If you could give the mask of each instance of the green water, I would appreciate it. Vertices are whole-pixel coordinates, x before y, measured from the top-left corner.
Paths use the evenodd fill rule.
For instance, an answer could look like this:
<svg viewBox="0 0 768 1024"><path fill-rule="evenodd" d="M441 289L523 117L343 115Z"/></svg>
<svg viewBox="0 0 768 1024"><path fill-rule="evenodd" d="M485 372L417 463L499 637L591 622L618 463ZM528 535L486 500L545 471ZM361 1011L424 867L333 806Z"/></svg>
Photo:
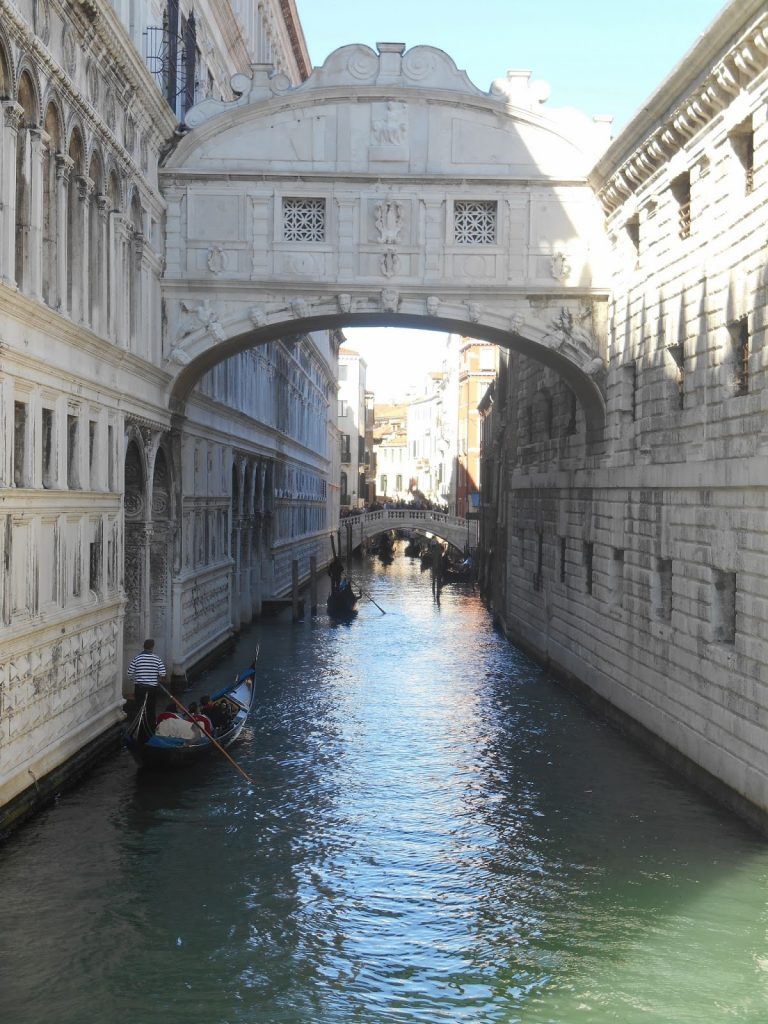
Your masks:
<svg viewBox="0 0 768 1024"><path fill-rule="evenodd" d="M235 656L197 684L190 698L230 678L260 642L260 693L249 731L233 752L256 783L248 785L222 758L178 777L141 776L127 754L114 758L0 848L0 1021L4 1024L396 1024L447 1022L546 1024L764 1024L768 1022L767 843L597 721L495 632L477 596L446 588L438 607L418 564L399 556L392 566L365 569L365 585L386 614L366 600L352 624L335 627L323 614L302 624L266 619L242 636Z"/></svg>

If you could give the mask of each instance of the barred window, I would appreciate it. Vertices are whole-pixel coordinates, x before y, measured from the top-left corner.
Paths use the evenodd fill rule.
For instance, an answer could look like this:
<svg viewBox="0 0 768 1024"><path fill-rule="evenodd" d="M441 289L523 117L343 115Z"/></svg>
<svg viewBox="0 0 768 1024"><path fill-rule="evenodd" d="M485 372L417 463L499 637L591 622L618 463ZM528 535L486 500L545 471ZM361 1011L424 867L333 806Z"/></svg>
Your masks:
<svg viewBox="0 0 768 1024"><path fill-rule="evenodd" d="M325 240L325 216L326 212L325 199L321 198L283 198L283 237L284 241L321 242Z"/></svg>
<svg viewBox="0 0 768 1024"><path fill-rule="evenodd" d="M457 244L466 244L479 245L496 243L497 207L496 201L458 200L454 204L454 239Z"/></svg>

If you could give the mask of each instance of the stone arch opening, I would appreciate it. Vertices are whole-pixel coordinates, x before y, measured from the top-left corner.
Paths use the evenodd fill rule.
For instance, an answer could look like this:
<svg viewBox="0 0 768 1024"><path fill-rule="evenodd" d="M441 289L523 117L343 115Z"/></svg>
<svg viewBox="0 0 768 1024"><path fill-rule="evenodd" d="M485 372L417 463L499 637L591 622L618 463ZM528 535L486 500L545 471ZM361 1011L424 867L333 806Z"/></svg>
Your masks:
<svg viewBox="0 0 768 1024"><path fill-rule="evenodd" d="M21 118L16 135L16 171L15 278L17 286L23 290L29 289L31 268L30 264L32 245L31 239L32 227L32 180L34 165L33 145L35 138L33 131L37 126L38 111L37 92L30 71L24 70L20 76L17 100L22 108Z"/></svg>
<svg viewBox="0 0 768 1024"><path fill-rule="evenodd" d="M173 481L170 461L164 447L160 446L156 453L153 467L151 497L151 523L149 547L149 634L155 638L158 652L165 660L169 658L172 623L170 619L172 567L173 563Z"/></svg>
<svg viewBox="0 0 768 1024"><path fill-rule="evenodd" d="M82 299L83 277L82 255L85 235L82 215L85 187L85 145L79 127L75 126L72 131L68 148L69 166L66 207L67 211L67 251L66 298L67 308L73 320L81 320L83 315Z"/></svg>
<svg viewBox="0 0 768 1024"><path fill-rule="evenodd" d="M62 123L58 103L51 99L47 105L44 123L44 127L48 140L44 148L43 183L42 262L42 285L43 299L51 308L57 308L60 300L60 286L58 270L59 241L61 229L59 221L60 198L59 189L60 171L64 169L61 160L62 138Z"/></svg>

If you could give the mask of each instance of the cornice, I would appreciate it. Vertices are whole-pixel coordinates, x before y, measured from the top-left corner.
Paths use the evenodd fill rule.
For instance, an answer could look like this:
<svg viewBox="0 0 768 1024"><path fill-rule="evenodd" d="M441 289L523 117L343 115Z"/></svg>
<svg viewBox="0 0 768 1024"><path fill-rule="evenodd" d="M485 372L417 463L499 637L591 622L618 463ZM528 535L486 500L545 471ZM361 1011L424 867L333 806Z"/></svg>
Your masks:
<svg viewBox="0 0 768 1024"><path fill-rule="evenodd" d="M760 0L734 0L607 150L587 177L608 216L617 209L678 152L712 123L740 93L745 93L768 67L768 13ZM752 15L757 7L759 14L746 29L734 33L734 21L737 14Z"/></svg>
<svg viewBox="0 0 768 1024"><path fill-rule="evenodd" d="M150 72L136 51L110 5L102 0L89 3L78 1L62 9L62 19L75 21L82 36L81 44L85 51L96 37L104 48L106 59L102 59L112 78L120 84L123 104L127 109L134 97L138 97L146 115L141 124L142 132L151 138L158 151L173 134L178 122L158 90ZM144 173L103 119L99 111L86 100L81 91L57 61L42 39L34 34L32 27L9 0L0 0L0 17L4 26L24 51L33 55L40 66L56 84L57 91L86 122L94 127L101 141L108 144L126 175L143 183L146 190L157 196L157 192L147 180Z"/></svg>

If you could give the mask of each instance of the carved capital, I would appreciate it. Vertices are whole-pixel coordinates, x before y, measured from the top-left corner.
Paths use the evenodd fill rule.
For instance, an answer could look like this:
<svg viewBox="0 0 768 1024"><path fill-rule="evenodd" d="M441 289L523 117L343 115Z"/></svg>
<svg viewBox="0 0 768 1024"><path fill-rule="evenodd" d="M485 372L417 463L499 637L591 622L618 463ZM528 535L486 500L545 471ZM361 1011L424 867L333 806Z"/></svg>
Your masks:
<svg viewBox="0 0 768 1024"><path fill-rule="evenodd" d="M69 182L70 176L75 165L73 159L67 155L62 153L55 153L56 175L57 179L62 181L66 184Z"/></svg>
<svg viewBox="0 0 768 1024"><path fill-rule="evenodd" d="M8 100L2 102L4 121L6 126L13 131L17 131L22 121L24 113L24 109L20 104L13 100Z"/></svg>

